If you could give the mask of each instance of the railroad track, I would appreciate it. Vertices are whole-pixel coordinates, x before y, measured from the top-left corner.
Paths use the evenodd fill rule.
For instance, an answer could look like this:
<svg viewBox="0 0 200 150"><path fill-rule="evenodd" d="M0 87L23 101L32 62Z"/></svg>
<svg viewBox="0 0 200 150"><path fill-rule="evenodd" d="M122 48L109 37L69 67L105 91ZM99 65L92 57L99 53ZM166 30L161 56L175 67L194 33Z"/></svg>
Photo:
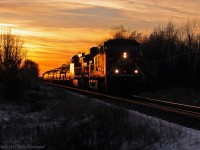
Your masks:
<svg viewBox="0 0 200 150"><path fill-rule="evenodd" d="M135 95L133 95L133 98L144 102L148 105L152 107L156 107L154 108L161 107L157 109L161 109L164 110L171 112L175 112L174 113L186 115L190 117L200 119L200 107L196 106L187 105L178 103L171 102L165 101L154 99L142 97Z"/></svg>
<svg viewBox="0 0 200 150"><path fill-rule="evenodd" d="M133 96L129 98L125 98L108 95L91 91L88 91L71 87L60 85L59 84L47 83L45 82L46 84L54 86L61 88L78 93L96 98L108 102L113 103L116 105L130 109L136 110L140 112L166 120L175 123L188 127L200 130L200 107L187 105L176 103L159 100L142 97L135 95L131 95Z"/></svg>

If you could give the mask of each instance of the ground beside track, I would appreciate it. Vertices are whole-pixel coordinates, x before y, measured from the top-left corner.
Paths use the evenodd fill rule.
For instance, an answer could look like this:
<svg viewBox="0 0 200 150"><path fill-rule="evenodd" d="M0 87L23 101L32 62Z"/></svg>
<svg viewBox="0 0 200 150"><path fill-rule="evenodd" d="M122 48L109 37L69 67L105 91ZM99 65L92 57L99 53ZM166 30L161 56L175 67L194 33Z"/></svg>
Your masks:
<svg viewBox="0 0 200 150"><path fill-rule="evenodd" d="M145 97L157 99L162 100L175 102L189 105L200 106L200 89L196 88L188 87L183 87L177 86L179 87L174 87L159 89L152 89L145 92L140 93L139 95L143 97Z"/></svg>
<svg viewBox="0 0 200 150"><path fill-rule="evenodd" d="M13 104L1 104L0 107L0 130L1 145L7 146L10 145L35 145L44 146L48 149L104 149L120 149L124 150L129 149L191 149L197 149L200 145L200 132L196 130L190 129L164 121L130 110L118 107L98 100L93 98L71 92L69 92L53 87L42 85L39 92L40 93L32 92L32 102L19 105Z"/></svg>
<svg viewBox="0 0 200 150"><path fill-rule="evenodd" d="M91 98L96 98L100 100L120 107L138 111L145 114L159 118L160 118L169 122L171 122L183 126L195 129L200 130L200 121L199 114L194 115L196 116L191 116L192 112L188 113L185 113L189 115L186 115L181 111L182 107L177 108L175 104L171 109L171 106L164 103L164 105L163 105L161 100L158 104L153 102L158 100L153 100L140 97L141 96L134 95L134 96L129 93L121 95L122 93L123 92L119 91L115 94L113 93L109 95L103 93L99 93L95 91L89 91L66 86L64 86L56 84L52 84L46 83L47 84L61 88L81 94ZM193 107L192 109L191 107L189 111L192 111ZM116 95L121 96L120 97L116 97ZM123 98L119 98L122 97L126 97L125 99ZM111 96L114 94L115 96ZM197 110L196 110L196 111L200 112Z"/></svg>

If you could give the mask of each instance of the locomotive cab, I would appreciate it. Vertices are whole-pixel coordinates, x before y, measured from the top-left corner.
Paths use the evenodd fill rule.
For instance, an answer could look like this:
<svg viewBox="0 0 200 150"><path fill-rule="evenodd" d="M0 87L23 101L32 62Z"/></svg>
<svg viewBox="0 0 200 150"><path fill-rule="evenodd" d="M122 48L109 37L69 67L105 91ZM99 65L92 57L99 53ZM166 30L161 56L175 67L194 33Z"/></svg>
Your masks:
<svg viewBox="0 0 200 150"><path fill-rule="evenodd" d="M109 91L116 91L131 92L128 90L136 90L143 81L144 83L144 75L141 68L142 68L142 54L140 50L140 46L138 42L134 40L120 39L114 39L108 41L104 43L104 47L106 54L106 73L107 71L106 77L107 87Z"/></svg>
<svg viewBox="0 0 200 150"><path fill-rule="evenodd" d="M128 91L128 89L138 88L138 84L139 84L143 81L144 77L144 75L141 68L142 64L142 54L140 50L140 46L138 42L134 40L120 39L113 39L111 40L105 41L103 45L99 47L98 52L91 60L90 62L89 79L89 85L91 89L99 90L103 90L109 92L120 90L120 91L123 90Z"/></svg>

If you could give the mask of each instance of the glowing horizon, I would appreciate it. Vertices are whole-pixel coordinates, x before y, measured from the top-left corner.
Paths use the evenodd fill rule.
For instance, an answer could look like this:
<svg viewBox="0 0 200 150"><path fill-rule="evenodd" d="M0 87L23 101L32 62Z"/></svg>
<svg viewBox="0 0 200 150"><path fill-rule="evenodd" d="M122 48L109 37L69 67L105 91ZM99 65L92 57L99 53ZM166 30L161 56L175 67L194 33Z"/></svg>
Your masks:
<svg viewBox="0 0 200 150"><path fill-rule="evenodd" d="M27 58L32 60L38 63L40 67L40 75L46 71L62 65L70 60L73 55L79 52L87 51L91 47L96 46L105 40L110 37L111 28L121 25L124 25L125 27L146 32L156 26L165 24L169 21L180 24L187 21L189 19L199 19L200 15L200 11L199 8L200 4L198 0L195 0L191 2L187 0L178 0L174 1L170 0L159 1L153 0L126 0L122 1L118 0L72 0L37 0L33 1L29 0L23 0L19 1L15 0L0 0L0 27L8 26L20 33L25 42L24 46L28 51Z"/></svg>

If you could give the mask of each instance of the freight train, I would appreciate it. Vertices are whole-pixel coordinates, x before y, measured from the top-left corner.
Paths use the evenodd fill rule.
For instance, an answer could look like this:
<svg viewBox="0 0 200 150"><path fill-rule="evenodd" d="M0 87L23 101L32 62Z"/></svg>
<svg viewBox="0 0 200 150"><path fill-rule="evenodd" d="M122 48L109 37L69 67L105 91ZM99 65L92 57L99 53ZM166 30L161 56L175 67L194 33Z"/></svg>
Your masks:
<svg viewBox="0 0 200 150"><path fill-rule="evenodd" d="M121 91L125 90L127 91L131 90L135 90L139 88L141 84L143 84L145 80L145 76L143 72L142 65L142 54L140 48L140 44L136 40L122 39L111 39L106 41L98 47L91 47L89 54L82 53L73 56L70 63L61 67L54 69L48 71L43 74L43 80L45 81L58 83L66 85L70 85L81 88L86 89L90 89L107 92L116 91L116 90Z"/></svg>

